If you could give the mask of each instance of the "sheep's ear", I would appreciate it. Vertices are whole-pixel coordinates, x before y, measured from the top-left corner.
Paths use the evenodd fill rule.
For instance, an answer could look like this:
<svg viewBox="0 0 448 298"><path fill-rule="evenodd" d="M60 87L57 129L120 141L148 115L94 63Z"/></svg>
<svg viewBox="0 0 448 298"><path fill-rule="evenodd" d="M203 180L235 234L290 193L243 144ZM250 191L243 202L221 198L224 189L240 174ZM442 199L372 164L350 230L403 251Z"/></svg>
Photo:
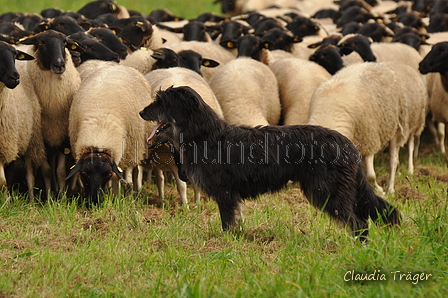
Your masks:
<svg viewBox="0 0 448 298"><path fill-rule="evenodd" d="M211 59L204 59L203 57L202 62L202 66L212 68L219 66L219 62L216 61Z"/></svg>
<svg viewBox="0 0 448 298"><path fill-rule="evenodd" d="M19 40L18 44L29 45L36 45L38 42L36 37L34 36L30 36L32 37L27 37L19 39Z"/></svg>
<svg viewBox="0 0 448 298"><path fill-rule="evenodd" d="M17 51L16 61L17 60L31 60L35 59L34 57L26 53L21 51Z"/></svg>
<svg viewBox="0 0 448 298"><path fill-rule="evenodd" d="M153 58L157 60L164 60L165 58L165 53L163 51L155 50L154 50L152 55L150 56Z"/></svg>
<svg viewBox="0 0 448 298"><path fill-rule="evenodd" d="M318 43L309 44L307 47L311 49L315 49L322 45L322 42L316 42Z"/></svg>
<svg viewBox="0 0 448 298"><path fill-rule="evenodd" d="M123 170L117 166L118 165L114 162L112 162L112 171L121 179L123 179Z"/></svg>
<svg viewBox="0 0 448 298"><path fill-rule="evenodd" d="M70 179L70 178L81 170L82 164L81 165L81 161L82 160L78 161L75 165L70 168L70 172L69 173L65 179L66 180Z"/></svg>
<svg viewBox="0 0 448 298"><path fill-rule="evenodd" d="M38 28L38 32L42 32L50 29L50 24L46 23L42 23L37 26Z"/></svg>
<svg viewBox="0 0 448 298"><path fill-rule="evenodd" d="M108 28L116 35L120 34L122 30L120 27L112 26Z"/></svg>
<svg viewBox="0 0 448 298"><path fill-rule="evenodd" d="M66 48L67 48L72 51L83 52L85 52L85 50L79 43L74 40L67 38L66 41Z"/></svg>

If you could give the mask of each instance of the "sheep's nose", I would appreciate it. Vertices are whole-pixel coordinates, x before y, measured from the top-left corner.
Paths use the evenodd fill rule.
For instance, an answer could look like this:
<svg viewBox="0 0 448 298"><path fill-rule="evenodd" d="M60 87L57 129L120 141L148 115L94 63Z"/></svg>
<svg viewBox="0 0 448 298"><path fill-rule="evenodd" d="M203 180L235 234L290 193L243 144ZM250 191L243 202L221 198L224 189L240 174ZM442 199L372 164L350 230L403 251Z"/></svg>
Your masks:
<svg viewBox="0 0 448 298"><path fill-rule="evenodd" d="M59 60L58 58L54 64L53 62L51 69L53 73L58 74L62 74L65 70L65 64L64 60L59 58Z"/></svg>

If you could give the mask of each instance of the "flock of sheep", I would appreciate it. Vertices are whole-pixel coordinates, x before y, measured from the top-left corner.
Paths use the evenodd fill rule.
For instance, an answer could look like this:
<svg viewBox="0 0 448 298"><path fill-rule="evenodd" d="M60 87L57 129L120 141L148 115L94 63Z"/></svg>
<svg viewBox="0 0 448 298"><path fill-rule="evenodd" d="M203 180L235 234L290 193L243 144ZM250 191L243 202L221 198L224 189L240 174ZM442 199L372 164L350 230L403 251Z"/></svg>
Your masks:
<svg viewBox="0 0 448 298"><path fill-rule="evenodd" d="M357 145L362 156L369 181L382 193L384 189L377 183L373 165L375 155L388 146L390 154L390 177L386 192L393 192L399 149L406 144L409 151L408 172L413 173L413 160L417 155L420 135L427 124L444 153L444 123L448 122L448 90L444 76L446 69L435 69L432 61L422 62L437 42L448 41L448 33L426 31L435 10L448 14L448 0L434 1L431 9L421 7L421 1L400 2L372 0L273 0L256 1L252 0L220 1L224 15L204 14L193 20L184 20L160 8L148 15L127 9L109 0L88 2L79 12L66 12L49 8L39 13L6 13L0 16L0 131L0 185L6 187L9 183L5 165L24 160L29 197L34 197L35 175L41 175L47 192L55 193L68 190L94 197L111 182L115 192L121 182L137 191L143 186L143 172L153 170L161 198L163 195L163 171L170 171L174 175L182 202L187 204L186 185L179 177L173 155L168 145L149 146L146 141L155 124L142 120L137 114L153 100L155 92L173 86L191 86L224 119L233 125L320 125L339 131ZM199 198L199 190L195 188L195 199Z"/></svg>

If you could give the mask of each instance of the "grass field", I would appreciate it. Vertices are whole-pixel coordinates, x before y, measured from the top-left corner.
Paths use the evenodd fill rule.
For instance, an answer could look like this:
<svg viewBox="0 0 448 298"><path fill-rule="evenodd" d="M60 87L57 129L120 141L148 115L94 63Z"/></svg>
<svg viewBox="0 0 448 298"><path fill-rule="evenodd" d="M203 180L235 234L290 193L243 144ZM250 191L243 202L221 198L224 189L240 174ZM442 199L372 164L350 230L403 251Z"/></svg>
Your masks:
<svg viewBox="0 0 448 298"><path fill-rule="evenodd" d="M387 200L398 207L403 215L403 225L399 227L371 226L369 244L361 244L343 228L330 221L327 216L311 207L296 186L292 184L279 193L264 195L253 201L246 202L244 211L246 219L239 233L223 233L216 204L203 195L200 203L191 202L189 210L181 206L174 186L168 185L166 201L159 202L155 185L147 185L136 198L123 196L115 197L108 196L102 205L91 210L80 207L72 200L66 197L30 204L21 195L14 193L8 198L0 194L0 297L351 297L448 297L448 171L442 154L434 152L430 139L425 137L414 175L406 174L406 155L403 149L396 187L396 193L386 196ZM212 0L184 1L149 1L118 1L124 6L147 13L156 8L165 7L177 14L189 18L211 10L219 13L219 7L212 4ZM48 1L38 0L9 2L1 4L0 13L9 11L36 12L49 7L58 7L65 10L76 10L88 1ZM388 177L388 153L380 153L375 163L380 184L385 184ZM190 189L189 198L194 197Z"/></svg>
<svg viewBox="0 0 448 298"><path fill-rule="evenodd" d="M213 3L213 0L131 0L126 0L124 1L115 1L117 4L125 6L126 8L138 11L145 15L149 14L152 10L160 8L166 8L177 15L189 19L193 18L204 12L214 12L220 15L220 5ZM16 0L12 1L0 0L0 14L6 12L31 12L38 13L42 10L48 8L58 8L67 11L76 11L90 1L86 0L74 0L70 1L54 0L37 0L33 1L25 0Z"/></svg>
<svg viewBox="0 0 448 298"><path fill-rule="evenodd" d="M91 210L80 207L72 200L65 198L44 203L28 204L19 194L7 199L0 197L0 297L445 297L448 293L447 271L448 249L448 173L442 155L426 150L417 162L415 176L406 176L405 165L401 165L395 194L387 196L388 200L399 207L403 214L403 226L393 228L373 225L370 232L370 243L364 245L353 239L345 229L331 222L328 217L312 208L295 185L290 185L279 193L266 195L245 204L245 221L240 233L222 233L216 204L205 197L198 205L192 202L189 210L181 207L174 186L169 186L167 200L159 202L154 185L147 185L137 198L127 197L107 197L103 205ZM387 154L379 154L376 166L381 184L387 180ZM359 276L364 276L371 280L358 281Z"/></svg>

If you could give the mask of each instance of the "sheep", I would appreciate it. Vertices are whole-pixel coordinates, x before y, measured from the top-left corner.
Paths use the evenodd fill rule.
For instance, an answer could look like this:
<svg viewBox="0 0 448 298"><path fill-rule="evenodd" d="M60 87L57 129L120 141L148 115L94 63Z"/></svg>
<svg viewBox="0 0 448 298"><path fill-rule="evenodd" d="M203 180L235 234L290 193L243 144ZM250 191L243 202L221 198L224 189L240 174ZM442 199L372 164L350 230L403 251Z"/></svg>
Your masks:
<svg viewBox="0 0 448 298"><path fill-rule="evenodd" d="M158 69L154 70L145 75L146 80L149 82L152 92L152 97L155 98L156 92L160 90L164 90L172 86L179 86L186 85L192 88L199 93L205 102L223 119L224 115L220 105L208 84L199 74L192 70L181 67L172 67L174 68ZM181 198L182 203L185 205L188 203L186 195L186 183L180 179L177 167L171 154L171 158L163 157L160 156L166 156L167 149L164 147L160 149L149 158L145 162L146 165L151 166L150 161L153 160L152 164L156 177L156 182L158 187L160 200L162 200L164 195L163 190L163 178L162 171L171 171L173 174L176 180L177 189ZM194 184L195 194L195 200L198 201L200 196L200 191Z"/></svg>
<svg viewBox="0 0 448 298"><path fill-rule="evenodd" d="M235 59L236 55L233 54L227 50L220 46L214 43L203 42L195 41L184 41L182 42L176 43L168 45L166 47L178 53L185 50L192 50L200 54L202 57L213 60L219 63L218 67L213 68L205 67L201 66L201 72L206 81L209 81L214 74L225 64L230 61Z"/></svg>
<svg viewBox="0 0 448 298"><path fill-rule="evenodd" d="M399 148L407 142L409 151L408 173L413 173L413 162L414 136L420 135L424 127L427 105L427 91L425 83L421 75L411 67L401 63L393 62L366 62L348 66L340 70L330 79L322 83L315 91L311 100L308 125L319 125L333 129L348 137L354 144L359 146L359 150L364 160L368 179L375 186L378 191L383 192L382 188L377 184L373 163L375 154L382 150L389 141L390 163L390 174L387 192L394 192L395 171L398 165L398 156Z"/></svg>
<svg viewBox="0 0 448 298"><path fill-rule="evenodd" d="M68 175L67 179L79 172L85 189L85 196L95 204L101 200L101 191L112 176L123 177L119 167L124 168L124 178L129 184L134 183L134 190L140 189L141 184L132 177L133 170L138 167L140 160L144 159L146 147L146 135L154 125L139 118L137 113L145 106L152 101L151 89L144 76L133 68L117 64L100 68L82 83L73 100L69 116L69 136L72 147L72 153L76 163Z"/></svg>
<svg viewBox="0 0 448 298"><path fill-rule="evenodd" d="M0 44L0 116L1 121L0 130L0 172L0 188L6 187L7 183L4 168L5 165L10 163L15 160L20 156L24 156L26 171L26 179L29 192L29 198L33 200L34 174L33 167L40 166L45 156L45 152L41 133L40 120L40 106L36 96L31 87L28 80L20 82L20 77L15 65L15 60L32 60L34 57L17 50L12 46L2 41Z"/></svg>
<svg viewBox="0 0 448 298"><path fill-rule="evenodd" d="M71 101L81 82L80 76L73 63L70 55L68 51L65 47L70 47L70 50L79 50L78 45L69 39L62 33L52 30L47 30L21 41L21 44L33 46L33 55L36 59L26 65L26 71L23 72L22 76L30 81L37 95L42 110L41 117L42 133L45 143L50 150L57 151L58 160L56 172L56 190L62 190L65 188L65 154L61 152L60 148L68 138L68 118ZM42 166L44 176L47 190L51 189L50 177L54 174L55 166L53 161L51 168L47 159L45 159Z"/></svg>
<svg viewBox="0 0 448 298"><path fill-rule="evenodd" d="M408 65L415 69L418 69L418 65L421 60L421 56L417 50L410 46L402 43L396 43L372 42L366 37L359 34L348 34L337 43L344 55L348 55L353 51L358 53L364 61L377 61L375 62L393 61L400 62Z"/></svg>
<svg viewBox="0 0 448 298"><path fill-rule="evenodd" d="M120 18L128 18L129 14L127 10L123 7L118 5L113 1L107 0L97 0L86 3L82 8L80 8L77 12L83 15L87 18L91 19L95 19L97 17L102 14L110 13L115 15Z"/></svg>
<svg viewBox="0 0 448 298"><path fill-rule="evenodd" d="M427 79L429 91L429 109L431 112L432 120L440 123L436 133L432 133L437 136L438 143L441 152L445 153L445 124L448 123L448 102L447 100L448 96L447 75L448 65L446 61L448 50L448 42L440 42L435 44L429 52L419 64L419 71L423 74L427 75ZM429 127L435 130L433 126Z"/></svg>
<svg viewBox="0 0 448 298"><path fill-rule="evenodd" d="M285 125L305 125L308 121L308 113L310 101L314 91L320 83L332 77L322 66L304 59L292 58L283 58L269 65L269 67L276 77L278 82L279 92L282 108L282 123Z"/></svg>
<svg viewBox="0 0 448 298"><path fill-rule="evenodd" d="M283 7L288 8L288 11L293 11L300 12L300 8L305 6L300 6L300 2L295 0L235 0L220 0L221 4L221 11L226 15L233 16L238 15L252 11L256 11L268 9L270 7L275 7L277 8L273 11L278 10L277 7ZM321 2L326 0L318 0ZM273 15L276 15L274 11Z"/></svg>
<svg viewBox="0 0 448 298"><path fill-rule="evenodd" d="M258 61L248 57L240 57L229 62L222 66L213 76L210 80L209 84L222 108L225 119L232 125L247 125L251 126L264 125L273 125L278 124L280 118L281 108L277 80L275 76L268 66Z"/></svg>
<svg viewBox="0 0 448 298"><path fill-rule="evenodd" d="M153 67L157 60L154 58L152 56L154 52L152 49L141 48L131 53L124 59L120 61L120 64L134 68L141 72L144 75L151 71Z"/></svg>

